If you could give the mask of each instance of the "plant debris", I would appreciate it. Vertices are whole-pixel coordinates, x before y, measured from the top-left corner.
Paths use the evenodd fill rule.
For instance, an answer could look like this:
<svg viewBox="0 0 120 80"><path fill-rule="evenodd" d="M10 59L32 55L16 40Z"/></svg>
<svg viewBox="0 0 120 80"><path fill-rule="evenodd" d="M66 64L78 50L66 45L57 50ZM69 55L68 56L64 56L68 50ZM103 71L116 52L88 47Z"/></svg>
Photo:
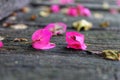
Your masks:
<svg viewBox="0 0 120 80"><path fill-rule="evenodd" d="M114 50L103 50L102 53L104 57L104 58L112 60L120 60L120 51Z"/></svg>
<svg viewBox="0 0 120 80"><path fill-rule="evenodd" d="M4 40L5 38L6 37L0 36L0 41Z"/></svg>
<svg viewBox="0 0 120 80"><path fill-rule="evenodd" d="M20 10L24 13L26 13L30 12L30 8L28 7L24 7Z"/></svg>
<svg viewBox="0 0 120 80"><path fill-rule="evenodd" d="M18 24L14 25L11 25L10 27L16 30L23 30L28 28L28 26L24 24Z"/></svg>
<svg viewBox="0 0 120 80"><path fill-rule="evenodd" d="M100 27L105 28L111 25L110 24L108 21L106 21L101 23L100 22Z"/></svg>
<svg viewBox="0 0 120 80"><path fill-rule="evenodd" d="M36 21L37 16L36 15L32 15L30 18L30 20L34 21L35 19Z"/></svg>
<svg viewBox="0 0 120 80"><path fill-rule="evenodd" d="M12 41L17 42L27 42L29 40L25 38L16 38Z"/></svg>
<svg viewBox="0 0 120 80"><path fill-rule="evenodd" d="M89 22L85 20L81 20L79 21L73 22L73 26L76 30L77 28L77 31L85 30L86 31L91 29L92 27L92 23Z"/></svg>

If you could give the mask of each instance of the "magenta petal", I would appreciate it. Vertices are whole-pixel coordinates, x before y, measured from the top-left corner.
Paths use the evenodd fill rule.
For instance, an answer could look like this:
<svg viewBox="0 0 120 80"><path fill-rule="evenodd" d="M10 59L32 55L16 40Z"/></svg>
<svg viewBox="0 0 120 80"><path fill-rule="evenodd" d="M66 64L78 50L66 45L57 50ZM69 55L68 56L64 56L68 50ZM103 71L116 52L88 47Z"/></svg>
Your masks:
<svg viewBox="0 0 120 80"><path fill-rule="evenodd" d="M55 47L56 45L53 43L41 44L43 43L37 42L35 43L33 43L32 46L34 48L40 50L50 49Z"/></svg>
<svg viewBox="0 0 120 80"><path fill-rule="evenodd" d="M32 37L32 41L40 40L44 42L49 42L52 35L52 34L49 30L45 29L41 29L37 30L33 33Z"/></svg>
<svg viewBox="0 0 120 80"><path fill-rule="evenodd" d="M59 0L61 4L69 4L74 3L74 0Z"/></svg>
<svg viewBox="0 0 120 80"><path fill-rule="evenodd" d="M56 45L54 43L50 43L45 46L40 49L46 50L44 49L50 49L55 47Z"/></svg>
<svg viewBox="0 0 120 80"><path fill-rule="evenodd" d="M91 12L88 8L84 8L81 12L80 10L80 15L82 16L86 16L87 17L91 16Z"/></svg>
<svg viewBox="0 0 120 80"><path fill-rule="evenodd" d="M0 47L1 49L4 45L2 41L0 41Z"/></svg>
<svg viewBox="0 0 120 80"><path fill-rule="evenodd" d="M116 3L119 7L120 5L120 0L116 0Z"/></svg>
<svg viewBox="0 0 120 80"><path fill-rule="evenodd" d="M37 30L33 33L32 38L32 47L36 49L48 49L56 47L55 46L55 44L51 43L50 44L50 39L52 35L52 32L48 31L50 30L44 29L41 29Z"/></svg>
<svg viewBox="0 0 120 80"><path fill-rule="evenodd" d="M87 47L85 43L84 42L84 35L77 32L67 32L66 35L66 41L68 45L67 44L67 48L71 48L75 49L86 50Z"/></svg>
<svg viewBox="0 0 120 80"><path fill-rule="evenodd" d="M53 13L57 13L61 10L60 9L59 5L53 5L52 4L51 9Z"/></svg>
<svg viewBox="0 0 120 80"><path fill-rule="evenodd" d="M72 7L71 6L68 10L67 15L71 16L76 17L78 16L78 12L76 8Z"/></svg>

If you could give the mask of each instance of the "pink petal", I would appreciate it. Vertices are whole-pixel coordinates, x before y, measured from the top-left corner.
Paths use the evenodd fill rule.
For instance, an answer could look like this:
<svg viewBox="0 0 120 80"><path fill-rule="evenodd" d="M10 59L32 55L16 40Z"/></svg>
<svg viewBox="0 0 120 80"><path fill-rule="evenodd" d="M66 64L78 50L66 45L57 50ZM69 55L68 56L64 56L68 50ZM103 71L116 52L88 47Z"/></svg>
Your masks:
<svg viewBox="0 0 120 80"><path fill-rule="evenodd" d="M110 9L110 13L113 14L117 14L119 12L115 9Z"/></svg>
<svg viewBox="0 0 120 80"><path fill-rule="evenodd" d="M116 0L116 3L119 7L120 5L120 0Z"/></svg>
<svg viewBox="0 0 120 80"><path fill-rule="evenodd" d="M82 16L86 16L87 17L91 16L91 13L89 9L88 8L84 8L83 11L80 11L80 15Z"/></svg>
<svg viewBox="0 0 120 80"><path fill-rule="evenodd" d="M50 43L45 46L40 49L50 49L55 47L56 45L54 43Z"/></svg>
<svg viewBox="0 0 120 80"><path fill-rule="evenodd" d="M0 41L0 47L1 49L4 45L2 41Z"/></svg>
<svg viewBox="0 0 120 80"><path fill-rule="evenodd" d="M67 32L66 35L66 41L68 45L67 44L67 48L71 48L75 49L86 50L87 47L85 43L84 42L84 35L77 32Z"/></svg>
<svg viewBox="0 0 120 80"><path fill-rule="evenodd" d="M45 39L46 42L49 42L52 35L52 34L49 30L45 29L38 29L40 30L36 30L33 34L32 37L32 41L35 41L41 39L42 41L43 43Z"/></svg>
<svg viewBox="0 0 120 80"><path fill-rule="evenodd" d="M32 46L33 48L42 50L54 48L56 45L53 43L49 43L45 44L40 42L36 42L32 44Z"/></svg>
<svg viewBox="0 0 120 80"><path fill-rule="evenodd" d="M69 4L74 3L74 0L59 0L61 4Z"/></svg>
<svg viewBox="0 0 120 80"><path fill-rule="evenodd" d="M53 13L57 13L60 12L60 8L59 5L53 5L52 4L51 9Z"/></svg>
<svg viewBox="0 0 120 80"><path fill-rule="evenodd" d="M78 8L79 15L88 17L91 16L91 11L87 8L86 8L83 6L79 4L78 6L77 4L77 10Z"/></svg>
<svg viewBox="0 0 120 80"><path fill-rule="evenodd" d="M52 35L57 35L64 34L66 31L67 25L61 22L57 22L59 23L51 23L49 24L44 28L52 32L54 34Z"/></svg>
<svg viewBox="0 0 120 80"><path fill-rule="evenodd" d="M52 34L49 30L45 29L40 29L38 30L37 30L33 33L32 38L32 47L36 49L50 49L55 47L55 44L51 43L50 44L50 39L52 35Z"/></svg>
<svg viewBox="0 0 120 80"><path fill-rule="evenodd" d="M72 7L71 6L68 10L67 15L71 16L76 17L78 16L78 12L76 8Z"/></svg>

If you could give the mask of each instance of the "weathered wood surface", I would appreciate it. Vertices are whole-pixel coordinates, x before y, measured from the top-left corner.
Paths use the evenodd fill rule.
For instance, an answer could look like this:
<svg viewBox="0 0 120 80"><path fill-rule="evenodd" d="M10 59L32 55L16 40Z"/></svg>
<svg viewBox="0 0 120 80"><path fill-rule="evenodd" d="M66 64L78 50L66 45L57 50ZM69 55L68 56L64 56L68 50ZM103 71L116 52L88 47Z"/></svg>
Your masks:
<svg viewBox="0 0 120 80"><path fill-rule="evenodd" d="M9 15L14 11L21 8L22 7L26 5L31 1L29 0L0 0L0 20Z"/></svg>
<svg viewBox="0 0 120 80"><path fill-rule="evenodd" d="M47 24L51 22L55 22L62 21L69 25L68 27L68 31L73 31L75 30L71 28L71 23L77 20L81 19L85 19L92 22L94 26L92 30L86 32L82 31L81 33L85 34L85 42L90 45L88 45L88 50L93 51L101 51L107 49L111 49L120 50L120 14L112 15L107 11L102 11L96 10L98 11L92 11L93 13L96 12L102 13L104 17L100 19L96 19L93 15L90 18L80 17L75 18L63 15L64 14L51 14L49 17L45 18L39 17L34 21L30 21L28 20L32 14L34 14L38 15L39 13L40 7L32 7L32 12L25 14L18 12L17 20L12 22L17 23L25 23L29 25L28 29L24 30L14 30L8 27L8 28L3 27L1 22L0 31L0 36L4 36L6 37L4 41L3 41L5 45L1 50L0 48L0 80L120 80L120 70L119 65L120 67L120 62L118 61L112 61L103 59L101 56L95 55L90 53L86 51L75 51L77 50L66 49L65 36L66 35L60 36L56 36L52 38L51 42L52 42L56 43L57 47L53 49L44 51L34 50L31 46L30 44L26 44L23 42L13 42L14 38L16 38L20 37L27 38L30 42L31 40L31 36L34 31L40 28L42 28ZM99 28L99 24L104 21L109 21L111 26L105 29Z"/></svg>

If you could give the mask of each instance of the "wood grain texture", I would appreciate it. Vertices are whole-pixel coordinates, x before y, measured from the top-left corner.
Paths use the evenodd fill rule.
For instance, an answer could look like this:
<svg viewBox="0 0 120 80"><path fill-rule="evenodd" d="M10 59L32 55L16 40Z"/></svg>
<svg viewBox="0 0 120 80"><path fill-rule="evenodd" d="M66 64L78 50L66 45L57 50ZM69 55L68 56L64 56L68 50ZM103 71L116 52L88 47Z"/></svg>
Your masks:
<svg viewBox="0 0 120 80"><path fill-rule="evenodd" d="M23 23L28 25L28 28L24 30L14 30L9 27L6 28L2 26L1 22L0 29L0 36L4 36L6 40L3 40L5 46L4 47L0 49L0 80L120 80L120 70L119 65L120 67L120 62L118 61L113 61L107 60L102 57L99 55L93 54L89 52L87 52L90 51L101 51L107 49L111 49L120 50L120 14L111 15L108 11L94 10L92 10L93 15L92 16L88 18L84 17L72 17L61 14L62 13L56 14L51 14L49 17L45 18L39 16L39 12L41 8L40 6L35 7L30 5L32 7L30 7L32 11L28 13L24 14L25 13L18 12L17 20L16 21L12 21L8 20L10 18L9 17L5 20L2 22L9 21L13 23ZM72 27L72 22L82 19L85 19L93 23L93 29L92 29L88 31L81 31L85 36L85 41L88 45L88 48L87 48L88 51L84 51L75 50L71 49L66 49L65 36L66 35L60 36L56 36L52 37L51 42L53 42L57 45L54 49L42 51L36 50L31 47L31 44L29 44L22 42L13 42L14 38L27 38L31 43L31 36L34 31L38 29L42 28L49 23L53 22L57 22L61 21L67 24L68 26L67 32L68 31L75 31ZM100 27L99 28L99 24L104 21L108 21L110 22L110 26L108 28L104 29ZM97 13L95 12L103 14L103 18L98 19L94 17L94 13ZM39 17L34 21L30 21L29 19L31 15L32 15L35 14ZM99 0L95 0L96 1L101 1ZM89 1L93 1L93 0L89 0ZM109 1L113 1L115 0L111 0Z"/></svg>

